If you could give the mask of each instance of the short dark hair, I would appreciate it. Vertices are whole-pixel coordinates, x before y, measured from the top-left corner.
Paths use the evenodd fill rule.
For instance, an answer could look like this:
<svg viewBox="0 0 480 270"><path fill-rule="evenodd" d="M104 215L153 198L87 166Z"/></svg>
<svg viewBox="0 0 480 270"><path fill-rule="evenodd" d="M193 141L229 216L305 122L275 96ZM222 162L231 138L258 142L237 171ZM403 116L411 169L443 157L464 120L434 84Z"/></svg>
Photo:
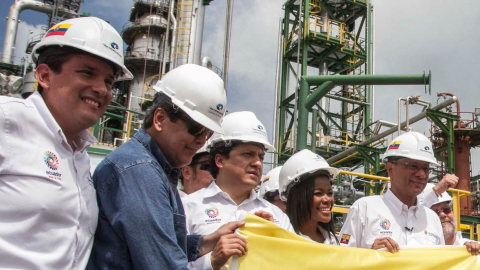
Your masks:
<svg viewBox="0 0 480 270"><path fill-rule="evenodd" d="M218 142L211 148L210 153L210 172L215 180L218 174L219 170L220 169L216 166L215 157L218 154L227 159L229 158L229 153L237 146L242 143L239 141L231 141L228 143L221 141L222 142Z"/></svg>
<svg viewBox="0 0 480 270"><path fill-rule="evenodd" d="M176 111L180 109L174 107L174 105L170 97L165 94L166 93L161 92L157 92L154 96L153 101L153 103L150 108L146 112L143 124L143 128L145 129L149 128L153 125L153 121L155 112L158 108L162 108L167 114L169 118L172 122L176 122L176 117L174 120L172 116L176 113Z"/></svg>
<svg viewBox="0 0 480 270"><path fill-rule="evenodd" d="M319 171L313 174L305 176L305 178L301 179L299 183L295 184L289 191L287 198L286 207L286 213L289 218L294 229L297 234L299 233L299 228L311 218L312 201L314 193L315 178L322 175L329 178L325 172L326 171ZM334 225L333 218L332 217L328 223L318 223L318 227L319 226L326 231L332 233L334 236L336 232ZM337 243L338 243L337 237L333 237Z"/></svg>
<svg viewBox="0 0 480 270"><path fill-rule="evenodd" d="M251 142L244 142L236 140L231 140L233 141L221 141L214 144L210 150L210 172L212 176L216 179L217 175L218 175L219 169L216 165L215 161L215 157L218 153L219 154L225 158L228 159L229 157L229 153L237 146L241 144L250 144L255 145L265 150L265 148L263 144Z"/></svg>
<svg viewBox="0 0 480 270"><path fill-rule="evenodd" d="M100 57L82 50L67 46L50 46L43 48L38 51L39 55L38 57L37 66L41 64L46 64L53 72L57 74L61 73L63 64L69 61L73 55L78 54L83 54L88 55L101 60L105 62L111 66L114 74L116 74L119 70L118 66L112 62ZM38 83L37 90L41 95L43 89Z"/></svg>

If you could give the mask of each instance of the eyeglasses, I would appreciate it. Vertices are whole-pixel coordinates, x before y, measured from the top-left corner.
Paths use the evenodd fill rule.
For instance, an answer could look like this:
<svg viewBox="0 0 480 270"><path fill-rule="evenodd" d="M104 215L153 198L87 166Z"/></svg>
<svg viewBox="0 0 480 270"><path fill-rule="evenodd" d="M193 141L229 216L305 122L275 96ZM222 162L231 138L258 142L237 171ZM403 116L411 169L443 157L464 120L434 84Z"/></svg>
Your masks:
<svg viewBox="0 0 480 270"><path fill-rule="evenodd" d="M189 134L190 134L196 137L205 136L207 140L213 135L214 131L211 130L196 122L187 116L185 116L179 113L178 113L174 115L174 116L184 121L187 125Z"/></svg>
<svg viewBox="0 0 480 270"><path fill-rule="evenodd" d="M429 166L420 166L416 164L412 164L408 162L405 162L393 161L390 163L404 165L410 170L416 172L419 170L423 170L424 172L428 174L429 173L433 170L433 168Z"/></svg>
<svg viewBox="0 0 480 270"><path fill-rule="evenodd" d="M432 208L432 212L433 211L439 216L442 212L446 214L444 215L447 215L451 213L452 211L451 207L447 207L439 210L433 210Z"/></svg>

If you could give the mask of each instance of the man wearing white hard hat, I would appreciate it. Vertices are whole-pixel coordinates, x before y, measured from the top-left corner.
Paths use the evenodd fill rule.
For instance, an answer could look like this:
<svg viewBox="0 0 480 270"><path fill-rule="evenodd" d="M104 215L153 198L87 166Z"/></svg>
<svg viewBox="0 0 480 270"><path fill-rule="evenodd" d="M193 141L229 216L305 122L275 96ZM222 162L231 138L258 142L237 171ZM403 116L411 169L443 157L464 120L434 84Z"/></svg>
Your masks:
<svg viewBox="0 0 480 270"><path fill-rule="evenodd" d="M246 212L254 213L265 218L270 218L277 225L287 230L293 231L289 219L279 208L259 197L254 191L255 187L259 184L262 174L265 151L273 151L274 147L269 143L266 131L263 125L252 112L236 112L226 115L222 123L224 134L215 133L209 141L211 172L216 180L208 187L183 198L187 220L187 229L190 234L206 234L211 233L227 222L236 220ZM243 256L246 251L246 242L244 238L238 235L228 235L221 238L212 252L200 258L193 263L189 265L190 269L217 269L223 266L232 255Z"/></svg>
<svg viewBox="0 0 480 270"><path fill-rule="evenodd" d="M461 231L456 232L457 226L457 221L454 215L454 213L451 207L451 204L453 200L451 196L446 192L442 193L437 202L433 203L433 204L430 208L437 214L440 219L442 227L446 245L451 245L458 246L465 245L468 251L473 255L478 255L480 250L480 245L478 242L463 238ZM427 188L433 188L434 184L428 183ZM426 194L422 194L418 197L422 197Z"/></svg>
<svg viewBox="0 0 480 270"><path fill-rule="evenodd" d="M441 245L445 244L442 228L438 216L427 207L418 203L417 196L422 193L427 183L431 165L438 165L434 156L431 142L422 134L415 132L408 132L397 137L391 142L384 156L387 172L391 180L391 186L386 193L380 196L372 196L359 199L352 206L349 211L343 227L340 232L341 244L350 246L375 249L387 249L393 253L398 251L401 246L415 247Z"/></svg>
<svg viewBox="0 0 480 270"><path fill-rule="evenodd" d="M214 179L210 172L209 153L207 150L207 145L205 144L201 149L197 151L190 164L181 168L180 181L183 187L179 191L180 195L182 198L199 190L208 187Z"/></svg>
<svg viewBox="0 0 480 270"><path fill-rule="evenodd" d="M97 140L86 130L103 115L111 100L113 83L117 80L132 79L132 74L124 67L123 40L115 29L103 20L91 17L66 20L50 28L40 42L33 48L32 59L36 65L35 75L38 82L38 90L24 100L1 96L0 104L0 269L85 269L91 250L98 219L98 208L90 172L90 161L85 149Z"/></svg>
<svg viewBox="0 0 480 270"><path fill-rule="evenodd" d="M97 193L100 215L91 258L88 267L92 269L187 269L187 262L211 250L222 233L231 233L237 228L239 223L232 223L209 235L192 235L187 237L184 210L177 189L180 168L190 163L194 155L214 132L223 133L220 123L226 109L226 95L221 78L207 68L191 64L186 64L168 72L153 88L159 92L154 95L152 107L147 111L142 128L127 142L107 156L96 168L93 178Z"/></svg>
<svg viewBox="0 0 480 270"><path fill-rule="evenodd" d="M285 213L286 211L286 206L285 202L280 199L279 192L279 177L282 166L279 166L269 171L262 181L258 195L260 197L264 199L278 207Z"/></svg>

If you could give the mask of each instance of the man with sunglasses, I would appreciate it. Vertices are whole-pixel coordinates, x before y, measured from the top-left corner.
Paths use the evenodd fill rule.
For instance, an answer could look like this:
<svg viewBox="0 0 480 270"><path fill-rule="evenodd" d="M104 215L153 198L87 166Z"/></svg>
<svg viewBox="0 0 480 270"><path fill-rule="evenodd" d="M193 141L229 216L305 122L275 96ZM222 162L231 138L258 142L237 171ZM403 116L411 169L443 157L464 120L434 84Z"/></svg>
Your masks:
<svg viewBox="0 0 480 270"><path fill-rule="evenodd" d="M392 141L385 152L384 159L386 170L390 178L391 185L385 194L378 196L370 196L359 199L350 208L342 229L340 233L341 245L375 249L386 249L393 253L397 252L401 246L415 247L441 245L445 244L442 228L438 216L431 210L418 202L417 197L424 190L428 180L431 165L438 165L434 156L432 144L425 135L415 132L408 132L399 136Z"/></svg>
<svg viewBox="0 0 480 270"><path fill-rule="evenodd" d="M456 232L457 226L457 221L451 208L452 198L447 192L443 192L437 201L429 208L437 214L440 219L442 227L446 245L450 245L459 246L465 245L468 251L473 255L478 255L480 250L480 245L478 242L463 238L461 231ZM426 189L435 187L433 183L428 183ZM426 194L422 194L421 197Z"/></svg>
<svg viewBox="0 0 480 270"><path fill-rule="evenodd" d="M183 186L183 189L179 189L179 193L182 198L199 190L208 187L214 179L212 175L210 174L209 153L206 148L205 144L195 155L192 159L192 162L188 165L181 168L180 180Z"/></svg>
<svg viewBox="0 0 480 270"><path fill-rule="evenodd" d="M154 97L152 107L147 111L142 128L127 142L107 156L97 167L93 177L94 185L96 189L100 215L88 269L187 269L187 262L212 250L221 235L231 233L244 222L229 223L208 235L191 235L187 237L184 209L176 188L181 167L190 163L193 156L202 147L213 132L223 133L220 123L224 115L226 104L226 95L221 78L209 69L188 63L170 71L153 88L158 91Z"/></svg>
<svg viewBox="0 0 480 270"><path fill-rule="evenodd" d="M263 168L263 160L266 151L274 151L274 147L268 142L268 137L263 125L252 112L237 112L226 115L222 123L224 134L215 133L209 141L208 146L210 150L210 171L215 179L209 186L183 198L187 220L187 229L190 234L208 234L213 232L218 228L229 221L236 220L245 212L249 212L271 221L284 229L293 231L289 218L282 210L258 196L254 190L261 180ZM246 241L242 236L229 234L221 237L212 252L189 264L189 268L198 270L205 269L220 269L232 255L243 256L247 250Z"/></svg>

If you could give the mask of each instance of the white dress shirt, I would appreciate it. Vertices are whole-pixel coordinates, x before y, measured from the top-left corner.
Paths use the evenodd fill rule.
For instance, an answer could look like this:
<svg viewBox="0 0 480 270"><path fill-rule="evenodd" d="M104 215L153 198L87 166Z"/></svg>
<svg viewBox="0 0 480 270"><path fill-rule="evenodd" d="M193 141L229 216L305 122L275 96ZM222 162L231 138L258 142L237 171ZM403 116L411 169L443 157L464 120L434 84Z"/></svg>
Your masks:
<svg viewBox="0 0 480 270"><path fill-rule="evenodd" d="M390 237L401 246L420 247L439 245L445 245L442 227L438 216L430 209L422 205L413 206L409 208L398 199L389 189L384 195L364 197L356 201L349 210L346 220L340 233L340 244L354 247L371 248L375 240L379 238Z"/></svg>
<svg viewBox="0 0 480 270"><path fill-rule="evenodd" d="M265 211L273 215L274 223L284 229L289 231L294 232L293 228L287 215L276 206L261 198L252 190L249 198L245 200L238 206L227 193L221 190L214 181L206 188L202 189L183 198L182 199L185 211L188 234L195 234L206 235L214 232L223 225L231 221L236 221L238 216L241 216L243 211L251 213L261 210ZM189 269L211 269L210 253L189 264Z"/></svg>
<svg viewBox="0 0 480 270"><path fill-rule="evenodd" d="M98 210L95 193L91 180L89 159L85 148L96 140L86 129L78 135L74 142L77 150L72 150L62 131L46 106L40 94L36 92L25 100L0 96L0 269L84 269L89 257L97 224Z"/></svg>
<svg viewBox="0 0 480 270"><path fill-rule="evenodd" d="M318 226L318 228L325 240L323 243L323 244L330 245L339 245L335 240L336 236L330 232L329 232ZM307 235L305 235L300 232L299 231L299 235L304 238L310 240L310 241L318 243L318 242L315 241Z"/></svg>

